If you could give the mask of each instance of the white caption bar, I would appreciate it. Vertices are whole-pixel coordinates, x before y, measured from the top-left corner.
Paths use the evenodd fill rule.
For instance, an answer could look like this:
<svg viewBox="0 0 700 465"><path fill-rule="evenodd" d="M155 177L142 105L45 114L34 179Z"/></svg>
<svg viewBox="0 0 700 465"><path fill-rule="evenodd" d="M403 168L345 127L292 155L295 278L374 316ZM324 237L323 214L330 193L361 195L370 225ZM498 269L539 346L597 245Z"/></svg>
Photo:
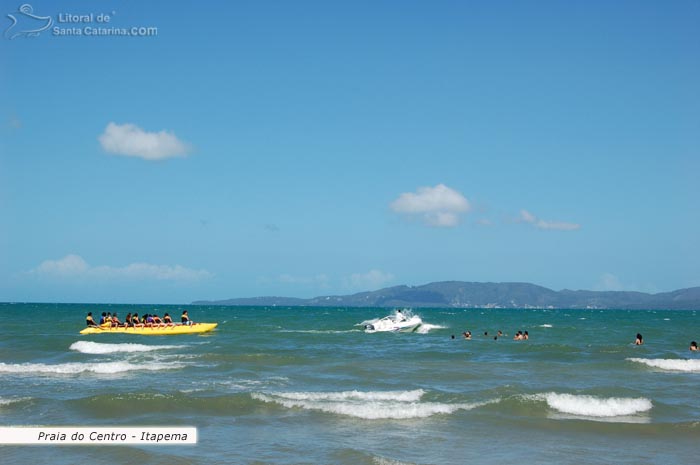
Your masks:
<svg viewBox="0 0 700 465"><path fill-rule="evenodd" d="M197 429L193 427L59 427L0 427L0 444L24 444L65 445L125 445L129 444L152 445L181 445L197 443Z"/></svg>

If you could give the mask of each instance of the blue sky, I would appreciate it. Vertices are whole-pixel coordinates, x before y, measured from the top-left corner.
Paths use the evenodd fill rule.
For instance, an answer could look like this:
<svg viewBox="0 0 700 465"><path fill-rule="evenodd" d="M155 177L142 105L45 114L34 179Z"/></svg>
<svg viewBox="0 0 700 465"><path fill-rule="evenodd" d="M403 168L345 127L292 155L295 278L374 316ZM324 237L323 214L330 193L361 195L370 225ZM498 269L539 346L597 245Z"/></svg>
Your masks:
<svg viewBox="0 0 700 465"><path fill-rule="evenodd" d="M22 2L2 1L0 57L0 301L179 303L195 300L263 295L310 296L348 293L401 284L415 285L442 280L531 282L552 288L661 291L700 285L700 2L543 2L172 2L167 5L143 2L31 2L33 15L52 19L52 26L30 38L13 21ZM105 26L96 22L61 24L59 15L109 14L111 28L157 27L157 35L145 37L55 35L65 29Z"/></svg>

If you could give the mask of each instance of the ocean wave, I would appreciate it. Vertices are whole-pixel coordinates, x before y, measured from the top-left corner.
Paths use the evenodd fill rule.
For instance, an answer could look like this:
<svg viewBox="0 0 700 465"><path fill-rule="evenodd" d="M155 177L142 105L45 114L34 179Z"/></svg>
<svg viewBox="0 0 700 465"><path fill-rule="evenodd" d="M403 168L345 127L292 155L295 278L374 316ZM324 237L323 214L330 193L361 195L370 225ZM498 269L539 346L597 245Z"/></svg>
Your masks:
<svg viewBox="0 0 700 465"><path fill-rule="evenodd" d="M27 401L32 399L29 397L24 397L22 398L8 398L10 399L4 398L0 398L0 407L12 404Z"/></svg>
<svg viewBox="0 0 700 465"><path fill-rule="evenodd" d="M307 410L313 410L365 419L405 419L424 418L439 414L450 414L460 410L470 410L491 402L450 404L433 402L419 402L425 392L421 389L410 391L371 391L367 392L355 391L333 392L299 392L251 393L252 398L263 402L276 403L287 408L299 408Z"/></svg>
<svg viewBox="0 0 700 465"><path fill-rule="evenodd" d="M175 362L167 363L152 362L139 364L135 364L127 362L104 362L102 363L77 363L51 364L34 363L12 364L0 363L0 373L21 374L33 375L34 374L78 374L82 373L113 374L135 371L156 371L183 368L184 364Z"/></svg>
<svg viewBox="0 0 700 465"><path fill-rule="evenodd" d="M608 417L618 417L634 415L648 411L652 408L652 403L649 399L643 398L615 398L617 397L604 398L587 395L561 394L552 392L525 396L525 398L546 402L549 407L559 412L578 416L603 418Z"/></svg>
<svg viewBox="0 0 700 465"><path fill-rule="evenodd" d="M149 345L130 343L111 344L105 343L100 343L88 341L78 341L69 346L70 349L81 353L90 354L100 354L144 352L167 349L174 349L187 346L161 345Z"/></svg>
<svg viewBox="0 0 700 465"><path fill-rule="evenodd" d="M426 393L423 389L407 391L359 391L355 390L351 391L331 392L271 392L267 394L291 400L330 401L383 401L414 402L419 401L421 397Z"/></svg>
<svg viewBox="0 0 700 465"><path fill-rule="evenodd" d="M540 326L540 327L545 328L550 328L554 327L550 324L543 324L541 325Z"/></svg>
<svg viewBox="0 0 700 465"><path fill-rule="evenodd" d="M627 358L628 361L639 363L655 368L667 371L672 371L687 372L700 373L700 359L695 359L691 360L687 359L654 359L632 358Z"/></svg>
<svg viewBox="0 0 700 465"><path fill-rule="evenodd" d="M240 391L249 392L254 389L262 389L287 385L289 382L289 378L278 376L269 377L260 379L237 379L200 382L196 384L203 387L194 389L197 390L201 390L214 389L218 390L223 389L227 391ZM184 392L184 390L180 390L180 392Z"/></svg>
<svg viewBox="0 0 700 465"><path fill-rule="evenodd" d="M401 461L394 459L378 456L373 456L372 459L373 463L377 465L416 465L412 462L407 462Z"/></svg>

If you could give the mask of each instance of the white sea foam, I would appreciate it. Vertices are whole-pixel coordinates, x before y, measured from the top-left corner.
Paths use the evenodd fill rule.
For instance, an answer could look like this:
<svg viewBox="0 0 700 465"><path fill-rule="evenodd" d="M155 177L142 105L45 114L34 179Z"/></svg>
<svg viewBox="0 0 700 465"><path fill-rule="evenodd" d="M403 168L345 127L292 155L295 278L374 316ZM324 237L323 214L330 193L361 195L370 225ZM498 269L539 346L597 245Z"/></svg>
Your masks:
<svg viewBox="0 0 700 465"><path fill-rule="evenodd" d="M2 406L25 401L32 399L28 397L23 397L25 398L16 398L6 399L0 398L0 407Z"/></svg>
<svg viewBox="0 0 700 465"><path fill-rule="evenodd" d="M420 334L426 334L430 331L434 329L445 329L446 327L444 326L431 324L423 323L422 325L417 328L416 332Z"/></svg>
<svg viewBox="0 0 700 465"><path fill-rule="evenodd" d="M407 391L359 391L355 390L351 391L331 392L272 392L268 394L278 397L293 400L328 401L383 401L414 402L419 401L421 397L426 393L423 389Z"/></svg>
<svg viewBox="0 0 700 465"><path fill-rule="evenodd" d="M633 415L648 411L652 408L652 403L649 399L643 398L615 398L617 397L604 398L587 395L562 394L554 392L525 396L534 400L545 401L549 407L559 412L578 416L602 418L603 417L620 417Z"/></svg>
<svg viewBox="0 0 700 465"><path fill-rule="evenodd" d="M135 371L154 371L183 368L184 364L175 362L171 363L152 362L139 364L135 364L127 362L102 362L100 363L75 363L53 364L32 363L14 364L10 364L0 363L0 373L23 374L29 375L40 374L76 374L83 373L114 374Z"/></svg>
<svg viewBox="0 0 700 465"><path fill-rule="evenodd" d="M130 343L111 344L105 343L100 343L88 341L77 341L70 346L70 349L79 352L87 354L104 354L119 353L146 352L167 349L174 349L186 346L162 345L149 345Z"/></svg>
<svg viewBox="0 0 700 465"><path fill-rule="evenodd" d="M429 402L423 403L419 402L424 393L423 389L411 391L373 391L367 392L355 391L333 392L299 392L253 393L252 397L257 400L275 403L288 408L299 408L343 415L366 419L402 419L423 418L438 414L450 414L460 410L469 410L490 403L452 404Z"/></svg>
<svg viewBox="0 0 700 465"><path fill-rule="evenodd" d="M540 327L545 328L550 328L554 327L550 324L543 324L541 325L540 326Z"/></svg>
<svg viewBox="0 0 700 465"><path fill-rule="evenodd" d="M410 462L405 462L394 459L383 457L377 456L372 457L372 459L376 465L415 465L414 463Z"/></svg>
<svg viewBox="0 0 700 465"><path fill-rule="evenodd" d="M700 373L700 359L694 359L690 360L686 359L654 359L632 358L627 358L628 361L644 364L650 367L656 368L667 371L691 372L696 373Z"/></svg>

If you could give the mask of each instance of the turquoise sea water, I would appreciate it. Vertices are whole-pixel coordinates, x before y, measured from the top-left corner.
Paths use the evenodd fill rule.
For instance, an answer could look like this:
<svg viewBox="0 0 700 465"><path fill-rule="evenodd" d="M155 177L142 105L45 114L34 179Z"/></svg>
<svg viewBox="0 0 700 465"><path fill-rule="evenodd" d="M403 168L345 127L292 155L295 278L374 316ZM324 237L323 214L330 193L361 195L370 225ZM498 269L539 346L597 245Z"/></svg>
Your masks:
<svg viewBox="0 0 700 465"><path fill-rule="evenodd" d="M107 305L0 304L0 425L93 426L197 426L200 441L194 446L0 446L0 464L48 463L279 464L422 464L509 463L692 463L700 450L700 354L688 352L689 341L700 340L700 324L696 312L660 311L421 309L413 311L429 324L422 333L364 333L361 322L389 314L387 309L198 307ZM86 312L117 311L122 318L127 312L180 314L185 307L194 321L219 322L219 328L210 334L158 337L127 335L79 335ZM517 330L528 330L531 340L520 342L511 340ZM644 335L645 345L632 346L637 331ZM473 340L461 339L464 330L472 330ZM508 336L492 339L499 329Z"/></svg>

